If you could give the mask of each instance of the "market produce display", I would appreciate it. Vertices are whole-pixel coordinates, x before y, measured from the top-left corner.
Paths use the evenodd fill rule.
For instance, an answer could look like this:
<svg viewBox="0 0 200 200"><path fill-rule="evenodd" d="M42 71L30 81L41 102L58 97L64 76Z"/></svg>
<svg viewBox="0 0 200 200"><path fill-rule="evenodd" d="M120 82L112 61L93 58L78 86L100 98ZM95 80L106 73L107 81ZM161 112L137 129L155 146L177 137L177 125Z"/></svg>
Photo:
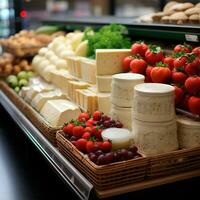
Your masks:
<svg viewBox="0 0 200 200"><path fill-rule="evenodd" d="M145 82L150 83L159 83L170 84L175 87L175 101L176 107L189 111L194 114L200 115L199 99L199 95L200 89L199 85L200 71L199 67L200 65L200 59L199 55L200 48L198 47L193 48L192 46L185 44L179 44L175 46L171 54L172 55L165 55L161 47L153 45L147 45L142 41L137 42L132 45L131 50L132 55L125 57L123 61L123 68L124 72L128 72L137 73L145 75Z"/></svg>

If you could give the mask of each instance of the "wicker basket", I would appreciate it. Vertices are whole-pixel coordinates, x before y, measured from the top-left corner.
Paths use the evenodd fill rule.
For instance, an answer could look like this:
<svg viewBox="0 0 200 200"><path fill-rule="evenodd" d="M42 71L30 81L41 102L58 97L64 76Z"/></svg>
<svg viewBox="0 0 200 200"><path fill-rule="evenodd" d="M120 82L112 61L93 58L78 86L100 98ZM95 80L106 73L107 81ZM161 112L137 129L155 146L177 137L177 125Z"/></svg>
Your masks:
<svg viewBox="0 0 200 200"><path fill-rule="evenodd" d="M0 82L0 88L22 113L24 113L27 118L33 123L35 127L37 127L44 136L55 146L57 146L56 137L56 132L62 127L52 127L41 115L28 104L20 97L17 95L15 91L8 86L5 82L1 81Z"/></svg>
<svg viewBox="0 0 200 200"><path fill-rule="evenodd" d="M75 146L64 137L62 131L58 131L56 135L58 147L60 152L67 158L85 175L94 186L98 190L102 190L119 187L125 185L145 180L147 173L149 165L149 158L139 158L126 161L122 161L106 165L99 166L90 161L88 157L80 152Z"/></svg>

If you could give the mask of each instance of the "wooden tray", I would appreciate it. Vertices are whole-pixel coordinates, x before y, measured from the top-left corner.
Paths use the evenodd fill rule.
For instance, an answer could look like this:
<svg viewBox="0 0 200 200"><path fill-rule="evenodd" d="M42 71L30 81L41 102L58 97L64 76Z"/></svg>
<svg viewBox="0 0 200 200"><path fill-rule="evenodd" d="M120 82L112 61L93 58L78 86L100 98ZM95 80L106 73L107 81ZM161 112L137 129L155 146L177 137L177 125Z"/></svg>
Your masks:
<svg viewBox="0 0 200 200"><path fill-rule="evenodd" d="M52 127L40 114L27 103L12 89L4 82L2 81L0 81L0 88L15 105L22 113L24 113L27 118L33 123L35 127L37 127L44 136L55 146L57 146L56 136L56 132L62 127Z"/></svg>
<svg viewBox="0 0 200 200"><path fill-rule="evenodd" d="M163 184L185 179L196 176L200 176L200 147L196 148L187 149L179 150L169 153L156 156L139 158L139 159L124 161L107 165L98 166L89 160L87 156L83 154L69 141L64 137L62 131L58 131L56 135L57 139L58 148L60 152L80 170L89 180L94 186L97 194L101 198L103 198L116 195L151 187Z"/></svg>

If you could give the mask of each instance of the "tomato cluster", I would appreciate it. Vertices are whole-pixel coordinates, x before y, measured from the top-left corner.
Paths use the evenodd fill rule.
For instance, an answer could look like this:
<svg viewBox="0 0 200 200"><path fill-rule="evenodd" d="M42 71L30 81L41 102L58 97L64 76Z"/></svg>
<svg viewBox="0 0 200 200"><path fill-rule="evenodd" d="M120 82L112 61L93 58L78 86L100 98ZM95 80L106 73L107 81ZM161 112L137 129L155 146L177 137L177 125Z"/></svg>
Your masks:
<svg viewBox="0 0 200 200"><path fill-rule="evenodd" d="M131 50L132 55L125 58L124 59L122 64L124 72L128 72L137 73L145 75L145 82L149 82L170 84L174 85L175 89L175 102L176 106L184 109L189 111L194 114L200 115L200 52L200 47L193 48L189 45L185 44L183 45L179 44L175 46L173 50L173 54L169 56L165 56L160 46L152 45L148 45L143 42L139 42L132 45Z"/></svg>
<svg viewBox="0 0 200 200"><path fill-rule="evenodd" d="M94 152L98 150L100 150L106 153L106 152L110 152L112 148L112 144L111 141L103 141L101 133L106 128L114 127L118 128L122 128L124 126L118 121L112 120L111 118L98 111L95 111L91 117L88 113L81 113L76 120L73 120L68 123L66 123L63 127L64 136L74 144L77 148L79 150L84 153L89 153Z"/></svg>

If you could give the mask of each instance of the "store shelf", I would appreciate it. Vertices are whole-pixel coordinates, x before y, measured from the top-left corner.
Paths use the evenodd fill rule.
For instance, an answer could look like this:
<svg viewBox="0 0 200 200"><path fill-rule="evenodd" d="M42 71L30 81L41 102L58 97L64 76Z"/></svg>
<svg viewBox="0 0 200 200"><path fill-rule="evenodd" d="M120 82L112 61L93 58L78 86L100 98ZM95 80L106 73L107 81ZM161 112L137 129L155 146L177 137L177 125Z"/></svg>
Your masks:
<svg viewBox="0 0 200 200"><path fill-rule="evenodd" d="M166 24L146 23L142 23L132 18L110 17L83 17L75 18L67 16L65 17L60 18L62 17L52 17L43 20L43 24L48 25L58 25L66 29L67 30L73 30L78 29L83 30L84 28L89 26L95 28L93 29L97 29L102 26L107 24L114 23L121 24L127 26L131 35L138 37L147 38L161 39L168 40L166 39L174 40L194 42L200 42L200 26L198 25L180 25Z"/></svg>
<svg viewBox="0 0 200 200"><path fill-rule="evenodd" d="M62 156L56 148L52 146L49 142L32 124L18 109L8 98L1 90L0 92L0 102L10 115L23 131L25 134L37 148L48 161L52 166L57 173L62 179L77 195L80 199L85 200L89 199L92 191L93 187L89 181L70 163Z"/></svg>

